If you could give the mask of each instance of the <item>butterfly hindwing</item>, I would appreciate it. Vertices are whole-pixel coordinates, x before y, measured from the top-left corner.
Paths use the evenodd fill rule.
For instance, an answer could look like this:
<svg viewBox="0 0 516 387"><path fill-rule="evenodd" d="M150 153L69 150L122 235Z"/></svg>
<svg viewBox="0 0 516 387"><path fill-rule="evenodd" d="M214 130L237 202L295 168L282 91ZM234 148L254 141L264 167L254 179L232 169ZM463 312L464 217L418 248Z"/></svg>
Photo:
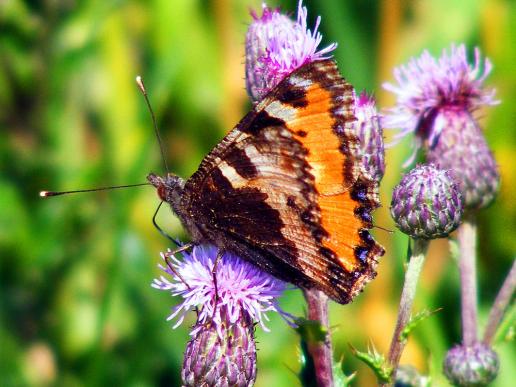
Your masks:
<svg viewBox="0 0 516 387"><path fill-rule="evenodd" d="M198 171L186 182L181 206L195 217L208 241L239 254L279 277L304 287L317 287L339 302L347 303L360 291L364 283L373 276L377 258L384 250L368 235L371 224L369 212L378 205L374 194L378 186L360 176L358 139L353 132L353 88L342 79L333 60L324 60L305 65L285 79L266 97L205 157Z"/></svg>

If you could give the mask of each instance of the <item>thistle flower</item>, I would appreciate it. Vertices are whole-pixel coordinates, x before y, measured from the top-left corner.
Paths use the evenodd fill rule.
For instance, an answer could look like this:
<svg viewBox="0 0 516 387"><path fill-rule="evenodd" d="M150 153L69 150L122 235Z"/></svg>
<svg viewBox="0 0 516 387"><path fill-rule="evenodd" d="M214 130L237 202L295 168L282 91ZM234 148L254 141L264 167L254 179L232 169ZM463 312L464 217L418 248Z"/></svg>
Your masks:
<svg viewBox="0 0 516 387"><path fill-rule="evenodd" d="M357 99L355 96L355 111L357 135L361 144L362 164L364 173L368 179L375 181L379 183L383 177L385 169L383 129L382 129L374 98L363 91Z"/></svg>
<svg viewBox="0 0 516 387"><path fill-rule="evenodd" d="M334 43L319 51L316 50L322 39L322 35L318 30L321 18L317 18L313 32L307 28L307 9L302 4L302 0L298 4L298 10L296 22L292 20L277 9L270 9L264 4L260 18L253 10L252 14L253 21L250 25L246 37L246 85L248 93L254 102L258 102L287 75L303 65L313 61L328 58L328 54L338 46Z"/></svg>
<svg viewBox="0 0 516 387"><path fill-rule="evenodd" d="M400 230L414 238L432 239L446 236L459 226L463 212L462 195L450 172L441 170L432 165L421 165L404 175L401 182L394 188L390 210L392 216Z"/></svg>
<svg viewBox="0 0 516 387"><path fill-rule="evenodd" d="M289 323L293 317L281 310L276 300L287 287L284 283L234 255L225 253L217 264L215 273L216 279L216 287L213 276L213 270L218 250L212 246L194 246L191 253L183 253L183 261L171 256L170 261L173 270L167 265L159 265L166 275L154 280L152 286L157 289L170 291L172 295L183 297L183 302L173 308L168 320L178 318L174 328L180 325L190 310L197 310L197 321L190 334L192 338L188 344L185 354L182 373L183 383L188 386L200 385L215 380L225 380L230 385L245 385L252 384L256 376L256 348L254 338L254 323L258 324L267 331L264 320L268 320L266 312L273 311L280 313Z"/></svg>
<svg viewBox="0 0 516 387"><path fill-rule="evenodd" d="M443 368L446 376L453 385L470 387L487 385L495 379L498 373L499 367L498 355L488 346L482 343L477 343L471 347L461 345L457 345L448 352L445 359Z"/></svg>
<svg viewBox="0 0 516 387"><path fill-rule="evenodd" d="M475 48L475 61L473 66L468 63L465 45L456 46L452 45L448 54L445 50L437 60L426 51L417 59L413 59L406 65L395 69L394 75L399 85L385 83L384 88L396 94L398 101L397 106L388 110L383 121L384 127L400 128L401 132L395 136L395 142L410 133L415 133L414 154L404 165L412 163L418 150L424 146L427 153L427 161L435 164L444 169L451 169L459 183L466 207L471 209L484 207L492 201L498 189L499 175L496 164L473 113L480 107L499 103L494 97L496 92L492 89L484 90L483 83L493 67L488 59L481 60L480 51Z"/></svg>

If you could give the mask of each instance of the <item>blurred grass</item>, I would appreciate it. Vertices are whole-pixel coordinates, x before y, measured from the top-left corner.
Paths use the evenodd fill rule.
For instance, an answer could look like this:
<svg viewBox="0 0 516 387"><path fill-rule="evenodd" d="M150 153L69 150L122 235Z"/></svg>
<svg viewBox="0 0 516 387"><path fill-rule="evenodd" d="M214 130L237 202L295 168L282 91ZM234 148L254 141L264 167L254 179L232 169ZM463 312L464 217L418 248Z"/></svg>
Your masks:
<svg viewBox="0 0 516 387"><path fill-rule="evenodd" d="M201 159L249 108L243 82L243 43L250 7L260 8L260 1L75 1L26 2L7 0L0 3L0 375L1 385L179 385L178 378L190 320L174 332L165 319L174 301L149 287L157 273L158 252L169 246L152 227L151 218L158 201L152 189L144 188L40 200L36 193L43 188L57 190L143 182L148 171L164 171L145 105L133 81L137 73L144 76L165 142L172 170L186 177L194 171ZM357 88L375 92L381 107L392 105L393 98L381 90L381 83L391 79L392 67L428 48L436 55L451 42L465 42L471 48L477 44L496 66L487 83L497 88L502 104L482 113L486 134L500 165L503 185L497 202L480 215L480 257L479 268L481 322L485 322L489 306L516 252L516 169L514 165L516 93L515 49L516 7L511 0L357 1L306 1L312 25L317 14L322 16L323 45L335 40L340 44L335 54L342 72ZM379 276L351 306L331 305L336 357L343 356L347 372L358 370L357 386L374 385L373 374L352 358L347 343L363 349L370 340L382 351L386 351L395 319L407 242L405 236L377 231L377 238L388 248L379 268ZM449 256L446 242L433 243L416 302L416 309L443 307L443 311L421 324L412 337L402 360L432 374L436 385L447 385L438 375L445 350L460 340L459 289L456 264ZM296 335L279 317L272 316L271 333L257 332L260 350L258 386L295 385L299 354ZM383 208L376 213L377 224L394 229L387 212L392 187L400 180L400 164L409 151L406 143L387 151L388 169L382 188ZM515 347L501 341L496 347L503 363L495 386L509 386L514 381ZM291 291L281 302L288 312L302 314L305 309L299 291ZM162 210L158 222L171 233L185 238L177 219ZM295 13L295 0L276 3Z"/></svg>

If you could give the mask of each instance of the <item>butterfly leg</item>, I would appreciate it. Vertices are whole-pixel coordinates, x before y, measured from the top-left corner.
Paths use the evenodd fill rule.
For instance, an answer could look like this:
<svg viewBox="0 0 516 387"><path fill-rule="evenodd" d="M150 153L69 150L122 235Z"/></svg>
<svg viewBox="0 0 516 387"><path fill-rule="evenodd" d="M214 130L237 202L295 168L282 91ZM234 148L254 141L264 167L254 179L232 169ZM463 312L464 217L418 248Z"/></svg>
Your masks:
<svg viewBox="0 0 516 387"><path fill-rule="evenodd" d="M160 233L162 235L171 241L178 247L182 247L183 245L180 241L172 237L165 232L157 223L156 218L159 211L161 207L164 202L162 200L158 206L153 216L152 221L152 222L154 226Z"/></svg>
<svg viewBox="0 0 516 387"><path fill-rule="evenodd" d="M223 251L219 249L212 269L212 276L215 292L215 300L212 318L212 322L215 315L219 299L218 288L216 273L217 273L217 267L222 258L222 256L224 253Z"/></svg>
<svg viewBox="0 0 516 387"><path fill-rule="evenodd" d="M178 277L183 284L189 289L191 289L187 282L185 281L179 273L173 266L170 260L170 258L175 256L175 254L188 250L194 246L194 244L192 243L188 243L183 245L172 251L168 251L163 254L164 256L165 261L168 267L174 275Z"/></svg>

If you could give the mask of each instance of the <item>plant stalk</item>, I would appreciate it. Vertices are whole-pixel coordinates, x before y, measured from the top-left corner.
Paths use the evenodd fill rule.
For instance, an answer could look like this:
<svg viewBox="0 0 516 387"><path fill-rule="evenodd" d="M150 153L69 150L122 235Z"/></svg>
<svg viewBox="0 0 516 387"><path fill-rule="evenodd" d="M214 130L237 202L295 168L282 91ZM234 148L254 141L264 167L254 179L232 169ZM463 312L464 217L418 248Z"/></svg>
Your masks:
<svg viewBox="0 0 516 387"><path fill-rule="evenodd" d="M401 334L410 319L412 308L416 293L417 285L424 262L429 243L429 240L419 239L413 239L413 249L409 259L406 272L399 306L398 317L391 343L388 356L388 361L393 370L391 381L391 385L395 378L395 374L403 351L407 340L401 340Z"/></svg>
<svg viewBox="0 0 516 387"><path fill-rule="evenodd" d="M511 300L516 288L516 260L515 260L501 288L497 295L489 314L488 321L483 338L483 342L487 345L491 344L498 328L503 318L505 312Z"/></svg>
<svg viewBox="0 0 516 387"><path fill-rule="evenodd" d="M327 332L325 342L308 343L308 351L313 360L315 370L317 386L321 387L329 387L334 385L333 378L333 372L332 349L331 340L329 332L328 307L328 297L321 291L314 289L304 290L304 295L307 303L308 311L308 320L317 320Z"/></svg>
<svg viewBox="0 0 516 387"><path fill-rule="evenodd" d="M473 216L471 214L465 216L463 222L458 229L458 240L460 253L459 264L461 288L461 306L462 326L463 346L472 347L477 341L477 323L478 319L477 304L476 258L476 251L477 229L476 222Z"/></svg>

